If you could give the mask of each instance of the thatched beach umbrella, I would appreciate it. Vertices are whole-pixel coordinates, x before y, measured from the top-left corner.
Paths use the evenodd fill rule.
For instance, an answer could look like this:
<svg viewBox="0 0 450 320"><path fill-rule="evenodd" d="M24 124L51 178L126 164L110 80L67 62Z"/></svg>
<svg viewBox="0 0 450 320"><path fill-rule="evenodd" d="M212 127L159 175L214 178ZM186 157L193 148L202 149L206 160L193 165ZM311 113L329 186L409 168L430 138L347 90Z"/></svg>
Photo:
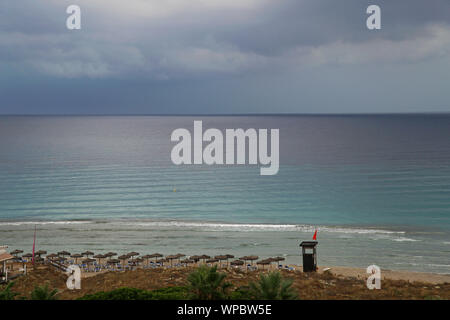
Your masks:
<svg viewBox="0 0 450 320"><path fill-rule="evenodd" d="M65 251L61 251L57 253L59 257L60 256L69 256L70 254L70 252L63 250Z"/></svg>
<svg viewBox="0 0 450 320"><path fill-rule="evenodd" d="M253 261L258 259L259 257L255 255L251 255L253 256L245 256L238 259L245 261L243 262L249 261Z"/></svg>
<svg viewBox="0 0 450 320"><path fill-rule="evenodd" d="M227 266L228 264L228 259L227 255L218 255L213 258L216 259L220 261L227 261Z"/></svg>
<svg viewBox="0 0 450 320"><path fill-rule="evenodd" d="M181 263L186 265L187 266L188 264L195 263L195 261L191 259L185 259L180 261Z"/></svg>
<svg viewBox="0 0 450 320"><path fill-rule="evenodd" d="M43 250L39 250L35 252L35 255L38 257L35 257L35 262L39 263L43 262L44 259L40 256L48 253L46 252L48 251Z"/></svg>
<svg viewBox="0 0 450 320"><path fill-rule="evenodd" d="M152 253L154 254L150 254L149 257L151 259L155 258L156 261L156 258L160 258L164 256L163 255L159 253Z"/></svg>
<svg viewBox="0 0 450 320"><path fill-rule="evenodd" d="M113 252L109 252L104 255L107 257L112 257L117 255L117 253Z"/></svg>
<svg viewBox="0 0 450 320"><path fill-rule="evenodd" d="M64 264L67 260L67 258L58 256L58 257L55 258L56 261L62 264Z"/></svg>
<svg viewBox="0 0 450 320"><path fill-rule="evenodd" d="M220 260L218 259L212 258L214 259L208 259L207 258L206 263L216 263Z"/></svg>
<svg viewBox="0 0 450 320"><path fill-rule="evenodd" d="M248 259L248 257L247 256L242 256L244 257L241 257L238 259L244 261L245 264L246 262Z"/></svg>
<svg viewBox="0 0 450 320"><path fill-rule="evenodd" d="M227 263L227 268L229 264L228 262L228 259L231 259L235 257L236 256L229 254L224 255L228 258L226 259Z"/></svg>
<svg viewBox="0 0 450 320"><path fill-rule="evenodd" d="M40 257L36 257L38 258L35 258L35 262L37 263L41 263L44 262L44 258Z"/></svg>
<svg viewBox="0 0 450 320"><path fill-rule="evenodd" d="M203 260L205 263L205 260L212 258L208 255L204 254L200 256L200 260Z"/></svg>
<svg viewBox="0 0 450 320"><path fill-rule="evenodd" d="M23 255L22 254L22 258L27 258L27 262L28 260L28 259L33 257L32 253L28 253Z"/></svg>
<svg viewBox="0 0 450 320"><path fill-rule="evenodd" d="M130 257L131 257L132 260L134 256L138 256L140 254L137 252L130 252L126 254Z"/></svg>
<svg viewBox="0 0 450 320"><path fill-rule="evenodd" d="M96 259L90 258L85 258L87 259L83 259L82 262L82 263L87 264L94 262L96 262Z"/></svg>
<svg viewBox="0 0 450 320"><path fill-rule="evenodd" d="M186 255L181 253L178 253L174 256L178 257L174 260L179 260L181 263L181 258L186 257Z"/></svg>
<svg viewBox="0 0 450 320"><path fill-rule="evenodd" d="M178 259L178 256L176 255L169 255L167 256L166 257L166 258L169 262L170 260L170 264L172 267L173 263L173 259L174 260Z"/></svg>
<svg viewBox="0 0 450 320"><path fill-rule="evenodd" d="M164 263L170 261L167 259L158 259L157 258L156 263L160 263L163 267L164 265Z"/></svg>
<svg viewBox="0 0 450 320"><path fill-rule="evenodd" d="M244 265L244 261L242 260L235 260L231 262L230 265L235 266L240 266Z"/></svg>
<svg viewBox="0 0 450 320"><path fill-rule="evenodd" d="M90 251L87 251L80 253L84 256L88 257L94 255L94 252Z"/></svg>
<svg viewBox="0 0 450 320"><path fill-rule="evenodd" d="M23 253L23 250L15 249L17 250L13 250L13 251L9 253L12 255L16 257L19 255L17 254Z"/></svg>
<svg viewBox="0 0 450 320"><path fill-rule="evenodd" d="M107 260L107 263L110 264L116 264L120 263L120 260L118 259L111 259Z"/></svg>
<svg viewBox="0 0 450 320"><path fill-rule="evenodd" d="M47 254L47 251L43 250L39 250L35 252L35 255L39 256L39 257L44 254Z"/></svg>
<svg viewBox="0 0 450 320"><path fill-rule="evenodd" d="M274 262L277 262L277 266L278 265L280 261L284 261L286 259L283 257L278 256L270 259Z"/></svg>
<svg viewBox="0 0 450 320"><path fill-rule="evenodd" d="M50 253L52 254L49 254L45 257L48 259L52 259L56 257L58 257L58 255L54 253Z"/></svg>
<svg viewBox="0 0 450 320"><path fill-rule="evenodd" d="M134 262L137 264L141 263L145 260L141 257L134 259Z"/></svg>
<svg viewBox="0 0 450 320"><path fill-rule="evenodd" d="M125 265L124 261L128 259L130 257L127 255L122 255L117 258L120 260L121 260L123 265Z"/></svg>
<svg viewBox="0 0 450 320"><path fill-rule="evenodd" d="M261 265L263 266L263 270L264 270L264 266L266 265L270 265L271 262L273 262L269 259L264 259L266 260L261 260L257 262L257 265Z"/></svg>
<svg viewBox="0 0 450 320"><path fill-rule="evenodd" d="M181 253L177 253L177 255L176 253L177 259L181 260L179 259L187 256L186 255Z"/></svg>
<svg viewBox="0 0 450 320"><path fill-rule="evenodd" d="M82 259L82 263L87 265L88 267L88 271L89 269L89 265L96 261L96 259L91 258L87 258L83 260Z"/></svg>
<svg viewBox="0 0 450 320"><path fill-rule="evenodd" d="M121 262L120 261L119 259L110 259L106 261L107 264L112 265L115 267L117 266L117 264ZM114 267L114 272L115 270L115 269Z"/></svg>
<svg viewBox="0 0 450 320"><path fill-rule="evenodd" d="M101 264L101 259L107 258L104 256L106 255L100 254L96 254L98 255L93 256L93 258L98 259L98 264Z"/></svg>
<svg viewBox="0 0 450 320"><path fill-rule="evenodd" d="M74 258L75 258L75 264L78 264L78 258L82 258L84 256L81 254L72 254L71 257Z"/></svg>
<svg viewBox="0 0 450 320"><path fill-rule="evenodd" d="M145 259L147 266L149 263L150 255L148 254L140 257L143 259Z"/></svg>

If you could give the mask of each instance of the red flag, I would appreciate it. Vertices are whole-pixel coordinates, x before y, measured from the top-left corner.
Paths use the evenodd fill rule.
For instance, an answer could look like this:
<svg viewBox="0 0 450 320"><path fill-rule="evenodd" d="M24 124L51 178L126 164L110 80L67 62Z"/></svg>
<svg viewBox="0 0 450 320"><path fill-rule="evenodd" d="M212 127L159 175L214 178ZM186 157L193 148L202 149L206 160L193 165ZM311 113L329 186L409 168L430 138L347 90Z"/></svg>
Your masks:
<svg viewBox="0 0 450 320"><path fill-rule="evenodd" d="M35 226L34 239L33 243L32 254L32 263L34 267L34 263L35 259L34 260L35 252L35 248L36 232L36 224Z"/></svg>
<svg viewBox="0 0 450 320"><path fill-rule="evenodd" d="M317 240L317 230L316 228L314 235L313 236L313 240Z"/></svg>

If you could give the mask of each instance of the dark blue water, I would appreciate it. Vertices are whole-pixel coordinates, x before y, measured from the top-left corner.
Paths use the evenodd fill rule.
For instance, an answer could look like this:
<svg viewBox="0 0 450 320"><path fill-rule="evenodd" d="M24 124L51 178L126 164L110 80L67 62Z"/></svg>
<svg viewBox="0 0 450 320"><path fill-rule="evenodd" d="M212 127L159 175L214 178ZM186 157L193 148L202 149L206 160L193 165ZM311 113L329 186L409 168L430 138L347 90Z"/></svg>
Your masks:
<svg viewBox="0 0 450 320"><path fill-rule="evenodd" d="M376 116L275 116L227 117L0 117L0 241L13 247L28 247L33 223L39 222L42 243L48 249L63 247L104 250L111 246L150 246L168 251L234 251L264 255L284 254L295 263L298 240L309 239L318 226L323 264L357 265L366 266L372 262L391 268L450 273L450 115L382 115ZM203 120L203 128L278 128L280 132L280 170L276 176L260 176L258 166L174 166L170 160L170 152L175 143L170 142L171 132L178 127L192 130L194 120ZM162 234L171 236L161 241ZM209 238L210 247L204 245Z"/></svg>

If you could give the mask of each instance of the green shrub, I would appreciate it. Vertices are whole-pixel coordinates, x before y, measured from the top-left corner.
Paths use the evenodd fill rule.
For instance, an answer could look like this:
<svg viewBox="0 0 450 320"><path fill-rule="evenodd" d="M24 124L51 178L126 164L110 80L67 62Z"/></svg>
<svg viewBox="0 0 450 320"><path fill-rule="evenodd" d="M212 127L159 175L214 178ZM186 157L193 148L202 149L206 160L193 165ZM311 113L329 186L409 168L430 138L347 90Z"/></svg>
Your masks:
<svg viewBox="0 0 450 320"><path fill-rule="evenodd" d="M48 286L48 284L46 284L42 286L36 286L32 292L31 295L31 300L56 300L57 289L55 289L51 290Z"/></svg>
<svg viewBox="0 0 450 320"><path fill-rule="evenodd" d="M110 291L104 292L105 291L98 292L94 294L88 294L78 299L81 300L178 300L187 299L187 289L184 287L169 287L155 290L151 291L141 289L131 288L124 287Z"/></svg>
<svg viewBox="0 0 450 320"><path fill-rule="evenodd" d="M191 294L191 298L195 299L204 300L218 300L227 298L227 290L232 284L225 282L226 274L217 272L217 266L211 267L205 266L203 265L191 273L189 275L187 279L189 283L189 290Z"/></svg>
<svg viewBox="0 0 450 320"><path fill-rule="evenodd" d="M296 299L297 295L294 290L291 286L294 280L288 279L283 279L281 273L277 271L269 273L268 275L261 274L258 282L254 282L250 283L250 290L251 294L255 299L270 300L287 300Z"/></svg>
<svg viewBox="0 0 450 320"><path fill-rule="evenodd" d="M11 288L14 284L14 282L11 282L5 286L3 290L0 291L0 300L14 300L15 298L18 294L11 291Z"/></svg>
<svg viewBox="0 0 450 320"><path fill-rule="evenodd" d="M152 300L183 300L188 299L188 289L185 287L166 287L168 288L163 288L151 291L152 295Z"/></svg>
<svg viewBox="0 0 450 320"><path fill-rule="evenodd" d="M245 286L244 287L240 287L235 290L229 294L231 295L228 297L232 300L251 300L253 297L249 287Z"/></svg>

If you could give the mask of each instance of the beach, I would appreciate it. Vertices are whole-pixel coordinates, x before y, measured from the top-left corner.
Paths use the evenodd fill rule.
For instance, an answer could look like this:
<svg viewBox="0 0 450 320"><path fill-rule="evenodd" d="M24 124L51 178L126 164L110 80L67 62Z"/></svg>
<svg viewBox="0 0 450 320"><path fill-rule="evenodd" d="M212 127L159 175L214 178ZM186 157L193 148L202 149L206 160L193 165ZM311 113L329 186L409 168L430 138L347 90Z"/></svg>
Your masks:
<svg viewBox="0 0 450 320"><path fill-rule="evenodd" d="M450 276L410 272L388 271L382 270L381 290L369 290L366 286L367 274L361 269L338 267L330 267L332 272L321 272L324 268L320 267L318 273L304 273L299 270L291 271L281 270L283 277L295 280L293 286L298 293L300 299L397 299L450 299ZM188 274L196 269L192 267L176 268L139 269L133 271L93 273L88 274L83 277L81 283L81 290L68 290L65 286L67 275L47 266L39 266L33 271L31 267L28 275L15 280L14 290L25 297L35 286L47 283L52 288L57 288L59 292L58 299L75 299L101 291L109 291L125 287L152 290L168 287L179 286L185 286ZM250 281L256 281L262 272L267 274L268 270L244 271L237 268L221 268L219 272L224 272L234 288L247 286Z"/></svg>
<svg viewBox="0 0 450 320"><path fill-rule="evenodd" d="M408 271L394 270L389 270L381 269L381 279L400 280L410 282L418 282L431 284L435 284L450 283L450 275L433 273L419 272ZM367 279L368 275L366 269L362 268L340 267L319 267L319 272L323 272L324 269L329 269L331 273L332 273L338 276L349 277L360 279Z"/></svg>

